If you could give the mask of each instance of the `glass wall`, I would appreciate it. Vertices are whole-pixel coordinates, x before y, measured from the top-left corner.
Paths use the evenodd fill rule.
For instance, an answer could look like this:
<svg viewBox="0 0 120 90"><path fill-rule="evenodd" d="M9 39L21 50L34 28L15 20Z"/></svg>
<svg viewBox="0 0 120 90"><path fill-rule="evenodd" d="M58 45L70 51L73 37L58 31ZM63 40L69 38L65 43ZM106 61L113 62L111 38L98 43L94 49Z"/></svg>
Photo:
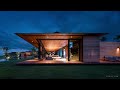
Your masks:
<svg viewBox="0 0 120 90"><path fill-rule="evenodd" d="M69 45L69 56L70 54L69 58L70 56L70 61L79 61L79 40L70 40Z"/></svg>

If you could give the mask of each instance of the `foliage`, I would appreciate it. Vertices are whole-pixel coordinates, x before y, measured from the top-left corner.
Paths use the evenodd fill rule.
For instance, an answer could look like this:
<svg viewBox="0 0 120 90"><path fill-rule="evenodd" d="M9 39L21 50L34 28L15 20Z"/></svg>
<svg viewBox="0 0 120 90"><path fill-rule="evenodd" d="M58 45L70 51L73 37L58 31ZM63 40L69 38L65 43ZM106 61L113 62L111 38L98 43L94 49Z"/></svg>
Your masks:
<svg viewBox="0 0 120 90"><path fill-rule="evenodd" d="M19 58L20 56L20 52L16 52L17 57Z"/></svg>
<svg viewBox="0 0 120 90"><path fill-rule="evenodd" d="M31 52L36 52L38 50L34 47L30 49L33 51Z"/></svg>
<svg viewBox="0 0 120 90"><path fill-rule="evenodd" d="M3 50L5 53L9 50L8 47L3 47Z"/></svg>
<svg viewBox="0 0 120 90"><path fill-rule="evenodd" d="M36 56L37 50L37 48L33 47L32 49L31 47L32 53L33 54L31 55Z"/></svg>
<svg viewBox="0 0 120 90"><path fill-rule="evenodd" d="M100 38L100 41L106 41L108 39L104 36Z"/></svg>
<svg viewBox="0 0 120 90"><path fill-rule="evenodd" d="M118 42L120 42L120 35L117 35L112 39Z"/></svg>
<svg viewBox="0 0 120 90"><path fill-rule="evenodd" d="M7 58L9 56L8 53L9 48L7 47L3 47L3 50L5 58Z"/></svg>

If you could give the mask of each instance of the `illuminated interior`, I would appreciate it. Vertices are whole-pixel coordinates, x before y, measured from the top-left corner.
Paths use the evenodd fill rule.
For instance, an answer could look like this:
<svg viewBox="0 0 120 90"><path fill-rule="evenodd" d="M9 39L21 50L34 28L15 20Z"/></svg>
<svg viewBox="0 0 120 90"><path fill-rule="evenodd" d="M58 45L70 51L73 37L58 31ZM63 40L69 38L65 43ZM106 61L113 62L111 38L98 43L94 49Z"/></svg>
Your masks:
<svg viewBox="0 0 120 90"><path fill-rule="evenodd" d="M104 34L102 33L16 33L16 35L17 35L31 44L37 48L38 48L38 60L52 60L68 62L69 61L83 61L83 40L84 36L90 36L88 35L93 36L93 35L97 36L101 36Z"/></svg>
<svg viewBox="0 0 120 90"><path fill-rule="evenodd" d="M69 48L70 50L69 54L70 52L70 61L79 61L79 56L80 52L79 54L80 47L79 49L79 42L80 44L79 40L70 40L70 44L69 42L70 46Z"/></svg>
<svg viewBox="0 0 120 90"><path fill-rule="evenodd" d="M39 49L42 51L40 51L42 54L41 54L43 59L44 58L47 60L53 60L66 62L68 61L68 57L69 57L69 61L79 61L80 54L79 56L80 52L79 49L80 51L79 45L80 41L79 43L79 39L73 39L75 40L69 39L69 41L67 40L39 40L39 41L41 45L42 49ZM43 55L43 53L44 52L45 55Z"/></svg>
<svg viewBox="0 0 120 90"><path fill-rule="evenodd" d="M67 40L41 40L47 52L48 51L56 51L65 46L69 43L68 42Z"/></svg>
<svg viewBox="0 0 120 90"><path fill-rule="evenodd" d="M119 46L116 50L116 56L119 56L120 54L120 50Z"/></svg>
<svg viewBox="0 0 120 90"><path fill-rule="evenodd" d="M47 60L61 61L65 62L68 61L68 40L39 40L40 46L41 44L42 49L40 49L40 51L42 54L41 53L43 59L44 58ZM43 55L43 53L44 51L45 53L44 54L46 55Z"/></svg>

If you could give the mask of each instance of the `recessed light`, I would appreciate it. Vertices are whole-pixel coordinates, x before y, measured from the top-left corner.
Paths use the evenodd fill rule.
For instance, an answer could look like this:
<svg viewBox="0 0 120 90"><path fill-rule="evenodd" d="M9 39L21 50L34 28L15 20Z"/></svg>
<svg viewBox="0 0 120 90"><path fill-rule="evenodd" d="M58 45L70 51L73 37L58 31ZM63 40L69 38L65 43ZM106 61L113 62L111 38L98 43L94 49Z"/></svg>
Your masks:
<svg viewBox="0 0 120 90"><path fill-rule="evenodd" d="M47 37L48 39L48 36Z"/></svg>

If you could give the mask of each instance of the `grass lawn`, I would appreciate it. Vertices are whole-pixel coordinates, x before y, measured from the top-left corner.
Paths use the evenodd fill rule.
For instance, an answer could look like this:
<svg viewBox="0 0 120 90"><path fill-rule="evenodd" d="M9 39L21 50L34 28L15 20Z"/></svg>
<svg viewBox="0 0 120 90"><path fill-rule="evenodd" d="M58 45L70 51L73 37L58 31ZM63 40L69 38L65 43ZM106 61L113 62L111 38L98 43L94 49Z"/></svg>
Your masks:
<svg viewBox="0 0 120 90"><path fill-rule="evenodd" d="M0 62L0 79L120 79L120 65L45 65L29 66L18 66L17 67L16 62L20 62L22 60L11 60L7 62Z"/></svg>
<svg viewBox="0 0 120 90"><path fill-rule="evenodd" d="M0 55L0 59L3 59L5 57L1 56Z"/></svg>

